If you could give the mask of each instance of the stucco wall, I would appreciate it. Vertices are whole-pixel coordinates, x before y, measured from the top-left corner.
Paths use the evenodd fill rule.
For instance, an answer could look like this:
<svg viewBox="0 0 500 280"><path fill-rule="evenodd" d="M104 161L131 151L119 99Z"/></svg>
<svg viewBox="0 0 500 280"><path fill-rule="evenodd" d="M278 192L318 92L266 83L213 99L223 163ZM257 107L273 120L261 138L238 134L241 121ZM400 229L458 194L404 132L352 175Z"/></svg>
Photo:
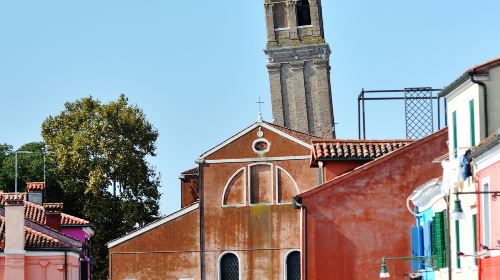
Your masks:
<svg viewBox="0 0 500 280"><path fill-rule="evenodd" d="M24 272L24 276L19 274L8 276L5 275L5 260L6 256L4 255L0 257L0 279L4 280L17 279L42 280L61 280L65 279L70 280L80 280L80 267L79 256L74 253L67 253L66 258L66 264L67 278L64 277L64 273L65 259L64 252L28 252L28 255L23 256L18 254L15 259L17 264L24 266L20 268L20 274ZM7 256L7 257L11 261L15 260Z"/></svg>
<svg viewBox="0 0 500 280"><path fill-rule="evenodd" d="M109 250L110 261L109 262L111 279L115 280L166 279L192 278L199 279L200 254L199 249L199 210L196 209L178 218L136 237L124 242Z"/></svg>
<svg viewBox="0 0 500 280"><path fill-rule="evenodd" d="M500 255L499 251L491 251L492 257L480 260L481 279L485 280L496 279L500 279ZM495 163L478 172L479 185L481 186L489 181L490 191L500 191L500 160ZM491 194L490 197L491 229L491 244L488 244L490 248L498 248L498 242L500 242L500 221L499 217L500 209L500 202L491 200ZM484 242L483 234L484 228L481 224L483 220L482 217L483 211L483 200L480 200L478 220L480 224L479 237L479 243L483 244Z"/></svg>
<svg viewBox="0 0 500 280"><path fill-rule="evenodd" d="M248 171L248 166L256 162L235 163L207 164L203 170L205 203L205 217L206 263L206 273L207 279L218 279L218 263L220 255L228 251L234 252L240 260L241 279L283 279L284 260L289 251L300 249L300 210L296 209L290 204L276 205L276 166L285 169L295 181L301 191L309 189L317 184L317 170L309 168L309 159L301 160L273 161L265 163L273 165L273 205L258 204L249 206L248 200L249 186L247 180L246 185L247 189L246 206L236 206L222 207L222 195L227 182L234 173L242 168Z"/></svg>
<svg viewBox="0 0 500 280"><path fill-rule="evenodd" d="M449 149L450 157L453 157L453 112L456 112L457 120L457 135L458 155L462 154L471 147L470 111L469 106L470 100L474 99L475 116L475 144L477 145L481 140L485 138L484 125L484 121L483 96L480 92L478 85L468 81L465 86L457 89L447 98L447 115L449 131Z"/></svg>
<svg viewBox="0 0 500 280"><path fill-rule="evenodd" d="M307 209L307 274L309 279L338 279L367 280L378 279L382 257L406 256L411 255L409 228L416 222L407 209L405 203L408 196L415 187L441 175L441 167L437 164L433 164L431 160L447 152L447 130L442 130L383 158L374 161L348 175L338 178L302 195L302 201ZM403 262L394 261L386 263L393 279L409 279L403 275L410 272L410 265Z"/></svg>
<svg viewBox="0 0 500 280"><path fill-rule="evenodd" d="M488 95L488 104L489 126L489 134L493 133L500 128L500 114L497 112L500 112L500 66L490 70L489 77L490 75L490 80L485 82L487 87Z"/></svg>

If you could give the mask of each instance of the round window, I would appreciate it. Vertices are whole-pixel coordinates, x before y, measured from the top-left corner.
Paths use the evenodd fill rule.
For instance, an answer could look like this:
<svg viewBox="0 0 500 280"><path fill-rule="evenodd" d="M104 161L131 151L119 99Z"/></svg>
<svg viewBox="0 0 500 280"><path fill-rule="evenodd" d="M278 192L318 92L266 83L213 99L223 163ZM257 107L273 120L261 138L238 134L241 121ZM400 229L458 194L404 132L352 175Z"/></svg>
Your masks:
<svg viewBox="0 0 500 280"><path fill-rule="evenodd" d="M253 147L252 147L255 152L259 154L263 154L269 151L270 145L270 144L266 139L260 138L262 139L258 139L253 142Z"/></svg>

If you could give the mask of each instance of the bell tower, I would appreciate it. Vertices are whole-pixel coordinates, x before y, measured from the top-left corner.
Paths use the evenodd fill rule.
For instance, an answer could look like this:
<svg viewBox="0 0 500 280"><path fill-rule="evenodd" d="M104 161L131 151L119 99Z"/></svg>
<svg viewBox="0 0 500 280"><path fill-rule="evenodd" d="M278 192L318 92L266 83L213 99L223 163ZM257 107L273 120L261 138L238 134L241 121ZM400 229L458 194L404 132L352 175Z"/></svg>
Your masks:
<svg viewBox="0 0 500 280"><path fill-rule="evenodd" d="M267 37L267 45L264 51L268 58L267 66L269 73L273 117L276 124L292 129L320 137L327 138L335 137L330 79L330 67L329 63L330 51L329 45L325 43L323 28L321 0L264 0Z"/></svg>

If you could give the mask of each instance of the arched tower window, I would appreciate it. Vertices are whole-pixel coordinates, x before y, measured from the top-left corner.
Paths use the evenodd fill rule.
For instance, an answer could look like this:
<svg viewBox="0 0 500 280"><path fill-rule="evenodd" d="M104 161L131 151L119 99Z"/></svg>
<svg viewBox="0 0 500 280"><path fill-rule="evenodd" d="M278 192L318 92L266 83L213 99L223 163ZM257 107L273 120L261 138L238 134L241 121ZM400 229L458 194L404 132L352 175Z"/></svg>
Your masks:
<svg viewBox="0 0 500 280"><path fill-rule="evenodd" d="M286 280L300 280L301 278L300 263L300 252L298 251L294 251L290 253L289 253L286 259Z"/></svg>
<svg viewBox="0 0 500 280"><path fill-rule="evenodd" d="M275 29L276 29L288 28L288 10L285 2L280 2L282 3L276 3L275 2L273 11L274 25Z"/></svg>
<svg viewBox="0 0 500 280"><path fill-rule="evenodd" d="M311 25L310 5L308 0L301 0L296 3L297 18L297 25L300 26L304 26Z"/></svg>
<svg viewBox="0 0 500 280"><path fill-rule="evenodd" d="M219 279L222 280L239 280L239 261L236 255L232 253L225 253L220 260L219 267Z"/></svg>

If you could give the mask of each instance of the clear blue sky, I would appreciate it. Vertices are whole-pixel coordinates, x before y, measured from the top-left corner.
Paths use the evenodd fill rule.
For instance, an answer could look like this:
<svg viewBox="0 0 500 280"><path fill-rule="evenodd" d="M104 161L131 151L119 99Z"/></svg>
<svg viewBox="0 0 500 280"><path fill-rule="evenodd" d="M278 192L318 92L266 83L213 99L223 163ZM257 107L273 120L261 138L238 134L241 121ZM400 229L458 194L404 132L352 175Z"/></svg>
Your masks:
<svg viewBox="0 0 500 280"><path fill-rule="evenodd" d="M264 101L264 119L272 120L265 57L262 50L265 46L265 34L263 0L177 1L61 1L20 1L0 2L0 142L12 143L16 148L27 142L40 140L40 126L45 117L62 111L64 102L92 95L104 101L115 99L124 92L131 101L143 108L149 119L159 130L158 155L152 162L162 174L162 214L172 212L180 206L178 173L195 165L194 161L201 153L255 121L258 109L255 103L260 95ZM388 0L384 1L345 1L323 0L323 8L326 37L333 51L331 59L334 107L339 138L357 138L356 97L361 89L387 89L420 86L442 87L448 84L471 66L500 55L500 4L498 0L473 1L451 0L433 1L429 0L415 1ZM368 136L375 138L403 137L402 115L390 116L388 107L373 105L369 110Z"/></svg>

